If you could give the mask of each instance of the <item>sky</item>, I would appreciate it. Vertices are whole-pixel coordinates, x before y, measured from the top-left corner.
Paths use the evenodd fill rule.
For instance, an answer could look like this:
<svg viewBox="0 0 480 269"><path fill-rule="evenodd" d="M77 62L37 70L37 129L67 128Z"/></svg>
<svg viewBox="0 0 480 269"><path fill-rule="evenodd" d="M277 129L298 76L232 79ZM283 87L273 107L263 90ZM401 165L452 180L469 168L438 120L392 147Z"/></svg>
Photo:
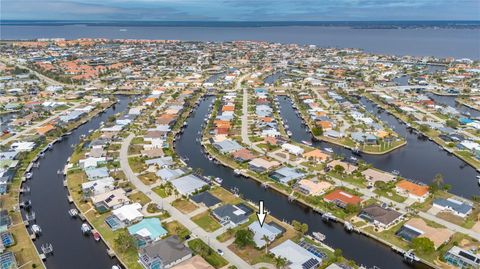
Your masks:
<svg viewBox="0 0 480 269"><path fill-rule="evenodd" d="M339 21L403 20L480 20L480 0L293 0L149 0L18 0L0 0L0 20L119 20L130 21L134 20L143 21Z"/></svg>

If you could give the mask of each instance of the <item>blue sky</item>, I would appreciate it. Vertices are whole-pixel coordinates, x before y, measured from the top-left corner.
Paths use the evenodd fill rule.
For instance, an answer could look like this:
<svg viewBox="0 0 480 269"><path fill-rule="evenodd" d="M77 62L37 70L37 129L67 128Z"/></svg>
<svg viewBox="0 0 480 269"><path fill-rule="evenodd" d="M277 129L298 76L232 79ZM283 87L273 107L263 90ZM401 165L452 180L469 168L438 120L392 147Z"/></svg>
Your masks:
<svg viewBox="0 0 480 269"><path fill-rule="evenodd" d="M1 19L42 20L147 20L174 21L205 20L212 21L302 21L359 20L480 20L480 0L294 0L277 0L273 1L261 0L139 0L133 1L121 0L1 0Z"/></svg>

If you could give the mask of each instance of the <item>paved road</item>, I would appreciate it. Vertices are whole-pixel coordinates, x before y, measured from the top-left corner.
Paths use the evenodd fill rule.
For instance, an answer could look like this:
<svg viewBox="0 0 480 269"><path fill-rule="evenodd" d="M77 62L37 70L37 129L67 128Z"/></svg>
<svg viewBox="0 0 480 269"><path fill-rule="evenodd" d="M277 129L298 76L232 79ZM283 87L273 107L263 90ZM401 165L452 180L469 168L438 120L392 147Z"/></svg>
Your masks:
<svg viewBox="0 0 480 269"><path fill-rule="evenodd" d="M384 203L393 205L393 207L398 208L400 212L406 213L408 208L406 204L393 201L385 197L380 196L368 189L357 186L333 177L328 177L338 186L344 186L350 189L356 190L362 194L365 199L374 198ZM432 214L425 212L418 212L419 216L442 225L455 232L458 232L466 234L473 238L480 240L480 234L470 229L467 229L442 219ZM243 91L243 104L242 127L241 135L243 143L247 145L258 152L265 153L262 149L251 143L248 134L249 130L248 125L248 93L245 88ZM308 168L281 157L275 154L267 153L268 156L282 163L288 164L298 168L304 169L308 172Z"/></svg>
<svg viewBox="0 0 480 269"><path fill-rule="evenodd" d="M140 191L146 195L155 203L163 207L167 211L168 211L172 218L178 221L192 232L193 237L198 237L209 244L214 249L221 249L224 253L224 258L238 268L253 268L249 264L242 259L229 249L227 242L221 243L216 238L218 235L224 232L227 228L222 228L212 233L209 233L205 231L191 220L189 216L184 214L170 204L168 200L161 197L151 190L152 186L145 185L135 174L132 170L128 162L128 149L131 142L135 135L131 134L126 138L124 139L121 145L119 160L120 160L120 166L129 181ZM155 110L158 110L166 105L171 98L169 97Z"/></svg>
<svg viewBox="0 0 480 269"><path fill-rule="evenodd" d="M9 137L5 139L0 142L0 145L4 145L16 139L21 136L26 134L43 125L53 120L58 117L63 113L73 110L81 105L85 105L81 103L76 103L76 104L68 109L55 114L44 120L40 122L38 122L19 132L14 135Z"/></svg>

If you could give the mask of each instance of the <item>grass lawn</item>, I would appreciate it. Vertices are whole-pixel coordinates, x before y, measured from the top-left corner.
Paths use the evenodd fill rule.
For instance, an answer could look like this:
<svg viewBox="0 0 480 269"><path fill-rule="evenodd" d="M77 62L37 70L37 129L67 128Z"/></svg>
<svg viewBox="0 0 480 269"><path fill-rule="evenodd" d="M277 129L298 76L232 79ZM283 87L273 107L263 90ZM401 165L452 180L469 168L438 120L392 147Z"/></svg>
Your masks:
<svg viewBox="0 0 480 269"><path fill-rule="evenodd" d="M163 186L158 186L152 189L152 190L161 197L164 198L168 197L169 195L170 197L171 192L172 191Z"/></svg>
<svg viewBox="0 0 480 269"><path fill-rule="evenodd" d="M215 251L206 244L200 239L193 239L188 242L188 246L192 249L194 253L199 255L204 258L207 262L216 268L221 268L227 265L228 263L226 260Z"/></svg>
<svg viewBox="0 0 480 269"><path fill-rule="evenodd" d="M193 222L194 222L207 232L212 232L220 228L221 226L210 214L207 210L191 218Z"/></svg>
<svg viewBox="0 0 480 269"><path fill-rule="evenodd" d="M131 144L128 149L128 153L129 155L133 155L140 154L143 149L143 145L135 145Z"/></svg>
<svg viewBox="0 0 480 269"><path fill-rule="evenodd" d="M176 235L180 238L183 239L192 233L188 230L188 229L178 222L179 221L174 220L167 223L163 224L165 228L169 233L171 235Z"/></svg>
<svg viewBox="0 0 480 269"><path fill-rule="evenodd" d="M139 173L145 170L146 168L146 166L142 158L138 157L132 157L128 158L128 161L131 168L133 172L138 173Z"/></svg>
<svg viewBox="0 0 480 269"><path fill-rule="evenodd" d="M150 185L156 182L158 178L155 173L151 172L147 172L147 173L140 175L138 177L144 184L149 185Z"/></svg>
<svg viewBox="0 0 480 269"><path fill-rule="evenodd" d="M172 206L173 206L182 212L182 213L187 214L191 212L192 212L198 208L198 206L187 200L182 198L179 198L172 202Z"/></svg>
<svg viewBox="0 0 480 269"><path fill-rule="evenodd" d="M242 199L234 195L230 192L221 187L216 187L209 191L213 196L214 196L221 200L223 203L228 204L237 204L243 201L242 200Z"/></svg>
<svg viewBox="0 0 480 269"><path fill-rule="evenodd" d="M266 253L267 252L263 249L259 250L252 246L245 246L244 248L240 248L235 245L234 243L227 247L231 250L241 258L250 264L265 263L275 264L275 260L273 256Z"/></svg>
<svg viewBox="0 0 480 269"><path fill-rule="evenodd" d="M396 202L403 203L407 198L403 196L397 194L394 189L393 189L389 191L385 190L375 189L374 192L375 193L379 195L387 198Z"/></svg>
<svg viewBox="0 0 480 269"><path fill-rule="evenodd" d="M143 193L139 191L134 193L128 196L133 202L137 202L141 204L143 206L145 205L151 201L152 200Z"/></svg>

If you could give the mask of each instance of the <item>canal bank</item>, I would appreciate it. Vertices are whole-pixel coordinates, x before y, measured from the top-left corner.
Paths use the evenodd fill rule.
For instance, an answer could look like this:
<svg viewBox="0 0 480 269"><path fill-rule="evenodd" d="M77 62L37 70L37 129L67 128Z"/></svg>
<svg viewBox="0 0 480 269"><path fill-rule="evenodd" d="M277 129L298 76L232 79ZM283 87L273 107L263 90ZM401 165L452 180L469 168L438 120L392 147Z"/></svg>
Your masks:
<svg viewBox="0 0 480 269"><path fill-rule="evenodd" d="M42 229L42 235L33 242L40 251L42 244L52 244L54 255L48 255L45 265L50 269L76 268L80 269L87 268L110 268L119 261L112 259L107 255L107 248L102 242L96 242L90 237L83 236L80 227L82 223L80 220L71 218L68 213L72 206L67 199L68 193L64 185L64 177L56 172L63 169L74 149L72 145L78 144L82 135L87 135L89 131L97 129L102 121L106 121L112 115L126 110L132 97L119 96L116 104L72 131L70 135L66 136L60 141L54 144L51 149L45 152L45 156L38 161L40 167L32 169L32 178L24 183L24 187L30 187L30 192L22 195L21 200L30 200L32 204L32 211L35 212L36 222Z"/></svg>
<svg viewBox="0 0 480 269"><path fill-rule="evenodd" d="M369 112L373 114L393 128L397 133L405 138L407 142L406 145L394 151L384 155L374 155L362 154L360 157L355 155L349 150L339 146L317 141L313 142L313 146L320 148L330 147L338 155L348 158L353 156L362 159L366 162L381 170L389 172L395 170L399 171L402 176L411 179L417 180L427 184L431 183L437 173L443 174L444 182L452 186L450 193L467 198L480 194L480 190L476 179L477 173L475 169L452 154L448 153L433 142L411 130L403 123L392 115L378 108L378 106L371 101L363 97L359 100L366 108ZM302 119L294 112L290 98L279 98L280 107L280 111L282 118L287 120L294 141L298 142L311 140L312 136L302 123Z"/></svg>
<svg viewBox="0 0 480 269"><path fill-rule="evenodd" d="M196 110L188 119L186 127L175 143L176 151L192 169L201 168L204 175L223 178L222 186L227 189L234 189L246 199L254 201L264 200L266 206L273 216L287 222L295 220L308 224L310 232L320 232L326 235L325 243L333 247L342 249L344 256L368 267L377 266L381 268L429 268L422 264L409 265L404 262L402 257L392 252L390 248L365 236L355 233L347 233L341 223L324 222L320 214L316 213L310 208L295 202L289 202L288 197L282 194L263 188L260 183L243 176L235 175L232 169L211 162L202 151L201 136L210 104L214 102L214 97L207 97L200 104Z"/></svg>

